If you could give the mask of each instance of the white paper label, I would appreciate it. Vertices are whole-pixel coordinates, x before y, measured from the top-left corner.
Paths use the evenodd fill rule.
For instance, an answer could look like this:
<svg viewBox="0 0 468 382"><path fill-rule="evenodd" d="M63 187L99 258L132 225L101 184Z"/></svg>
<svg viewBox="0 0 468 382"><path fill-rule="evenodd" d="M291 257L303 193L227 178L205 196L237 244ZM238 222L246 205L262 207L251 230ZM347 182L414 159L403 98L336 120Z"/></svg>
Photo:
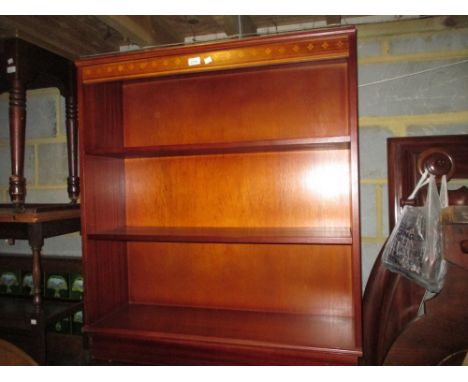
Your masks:
<svg viewBox="0 0 468 382"><path fill-rule="evenodd" d="M31 319L31 325L37 325L37 320L35 319Z"/></svg>
<svg viewBox="0 0 468 382"><path fill-rule="evenodd" d="M193 57L188 59L188 65L191 66L200 65L201 63L201 58L199 57Z"/></svg>
<svg viewBox="0 0 468 382"><path fill-rule="evenodd" d="M8 58L7 63L8 65L12 65L14 62L13 58Z"/></svg>
<svg viewBox="0 0 468 382"><path fill-rule="evenodd" d="M205 64L210 64L213 60L211 56L209 56L205 58L204 61Z"/></svg>
<svg viewBox="0 0 468 382"><path fill-rule="evenodd" d="M7 72L8 74L15 73L16 71L16 66L8 66L7 68Z"/></svg>

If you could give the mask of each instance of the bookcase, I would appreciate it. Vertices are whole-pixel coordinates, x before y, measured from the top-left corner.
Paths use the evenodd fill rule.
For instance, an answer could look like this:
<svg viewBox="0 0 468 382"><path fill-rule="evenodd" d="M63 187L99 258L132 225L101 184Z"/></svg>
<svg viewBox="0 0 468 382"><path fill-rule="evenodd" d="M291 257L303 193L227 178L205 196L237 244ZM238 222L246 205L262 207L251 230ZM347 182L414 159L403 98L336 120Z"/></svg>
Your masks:
<svg viewBox="0 0 468 382"><path fill-rule="evenodd" d="M85 284L85 330L90 340L91 357L97 362L188 365L193 364L356 364L361 354L361 310L355 33L354 28L340 28L187 46L155 49L77 60L81 158L83 261Z"/></svg>

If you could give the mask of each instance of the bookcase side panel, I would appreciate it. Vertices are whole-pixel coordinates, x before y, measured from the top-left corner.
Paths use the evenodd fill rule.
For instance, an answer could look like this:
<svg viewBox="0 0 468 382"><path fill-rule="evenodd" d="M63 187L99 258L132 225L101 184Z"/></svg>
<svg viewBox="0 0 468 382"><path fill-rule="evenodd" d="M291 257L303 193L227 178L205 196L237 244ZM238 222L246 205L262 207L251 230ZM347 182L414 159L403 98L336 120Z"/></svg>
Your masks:
<svg viewBox="0 0 468 382"><path fill-rule="evenodd" d="M122 103L122 84L119 82L113 82L91 85L84 85L82 89L83 97L83 105L81 106L85 111L79 127L84 129L83 134L84 142L80 143L84 146L85 151L96 149L117 149L123 147Z"/></svg>
<svg viewBox="0 0 468 382"><path fill-rule="evenodd" d="M125 242L111 241L100 241L88 240L87 245L87 259L84 265L85 279L85 293L84 297L85 309L85 324L88 325L95 322L107 314L125 305L128 301L128 278L126 248ZM86 288L87 284L91 287Z"/></svg>
<svg viewBox="0 0 468 382"><path fill-rule="evenodd" d="M80 91L81 102L80 117L80 134L82 178L83 186L81 196L83 247L83 269L86 286L84 298L85 310L85 323L90 324L117 308L128 302L126 248L125 243L88 240L88 234L98 230L112 229L125 224L124 160L118 158L93 156L88 153L98 148L113 149L121 148L123 144L123 133L121 105L121 84L116 82L83 86Z"/></svg>

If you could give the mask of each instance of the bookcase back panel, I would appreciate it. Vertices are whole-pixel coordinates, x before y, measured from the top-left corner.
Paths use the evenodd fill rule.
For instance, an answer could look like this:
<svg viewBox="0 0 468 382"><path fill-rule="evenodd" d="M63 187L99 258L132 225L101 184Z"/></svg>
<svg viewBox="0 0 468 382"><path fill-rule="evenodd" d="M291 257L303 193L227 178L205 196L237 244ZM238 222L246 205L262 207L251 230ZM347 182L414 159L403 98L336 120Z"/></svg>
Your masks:
<svg viewBox="0 0 468 382"><path fill-rule="evenodd" d="M312 63L202 74L179 76L126 83L123 87L123 104L126 147L151 145L196 144L258 140L337 136L344 136L348 134L347 67L344 62L337 62L332 64Z"/></svg>
<svg viewBox="0 0 468 382"><path fill-rule="evenodd" d="M126 183L126 207L127 225L135 226L188 227L350 227L349 166L349 150L316 150L285 152L153 158L125 159ZM151 194L147 192L149 186L152 190Z"/></svg>
<svg viewBox="0 0 468 382"><path fill-rule="evenodd" d="M133 242L127 244L128 258L129 298L131 302L255 310L267 310L283 312L325 315L352 316L351 247L346 245L311 246L303 245L270 245L183 243L149 243Z"/></svg>

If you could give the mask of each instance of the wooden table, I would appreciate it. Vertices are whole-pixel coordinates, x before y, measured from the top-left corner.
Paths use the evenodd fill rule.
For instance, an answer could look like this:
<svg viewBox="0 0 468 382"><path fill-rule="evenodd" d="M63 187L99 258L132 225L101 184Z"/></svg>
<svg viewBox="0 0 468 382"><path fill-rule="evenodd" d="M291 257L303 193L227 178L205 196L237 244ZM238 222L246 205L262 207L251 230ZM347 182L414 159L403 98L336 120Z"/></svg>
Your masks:
<svg viewBox="0 0 468 382"><path fill-rule="evenodd" d="M13 297L0 297L0 337L8 341L13 343L25 351L41 365L47 364L47 345L46 330L49 325L69 316L82 309L82 302L70 301L62 301L48 300L43 303L40 311L36 311L29 298L23 297L11 298Z"/></svg>
<svg viewBox="0 0 468 382"><path fill-rule="evenodd" d="M9 192L11 204L0 204L0 238L12 240L28 240L32 250L33 274L33 302L28 299L5 302L0 306L2 317L0 324L10 325L11 329L30 331L33 335L37 335L41 344L38 361L42 364L45 360L45 327L50 320L58 319L61 314L71 313L67 304L42 304L41 291L41 250L46 238L62 235L80 230L80 207L77 203L80 193L77 158L76 87L76 73L73 62L18 38L0 39L0 92L9 91L9 120L11 167L11 175L9 179ZM65 98L68 163L69 175L67 181L70 204L26 204L27 191L24 165L27 107L26 90L55 86ZM25 327L15 328L14 322L25 320Z"/></svg>
<svg viewBox="0 0 468 382"><path fill-rule="evenodd" d="M19 209L9 204L0 204L0 239L21 240L28 240L32 250L33 302L28 298L14 298L6 297L0 299L0 335L7 339L16 338L24 338L22 342L23 347L29 348L31 353L41 365L46 362L46 342L45 333L47 325L80 310L82 306L82 302L48 301L42 301L41 288L42 283L41 258L41 251L44 243L44 239L78 231L80 230L80 206L76 204L26 204ZM32 338L32 343L25 345L27 338Z"/></svg>
<svg viewBox="0 0 468 382"><path fill-rule="evenodd" d="M77 154L77 137L76 72L73 62L18 38L11 38L0 41L0 93L8 91L9 95L9 121L11 164L11 175L9 179L9 192L12 205L23 205L26 200L26 179L24 175L24 160L26 129L27 107L26 90L50 87L57 87L61 95L65 97L68 165L69 176L67 180L70 200L75 203L78 199L80 190L79 183Z"/></svg>
<svg viewBox="0 0 468 382"><path fill-rule="evenodd" d="M80 230L80 206L77 204L38 204L24 205L20 210L9 204L0 204L0 239L28 240L32 250L32 255L33 267L32 271L33 279L33 303L37 312L41 311L41 263L40 261L41 251L45 240L43 239L70 233L75 232Z"/></svg>

